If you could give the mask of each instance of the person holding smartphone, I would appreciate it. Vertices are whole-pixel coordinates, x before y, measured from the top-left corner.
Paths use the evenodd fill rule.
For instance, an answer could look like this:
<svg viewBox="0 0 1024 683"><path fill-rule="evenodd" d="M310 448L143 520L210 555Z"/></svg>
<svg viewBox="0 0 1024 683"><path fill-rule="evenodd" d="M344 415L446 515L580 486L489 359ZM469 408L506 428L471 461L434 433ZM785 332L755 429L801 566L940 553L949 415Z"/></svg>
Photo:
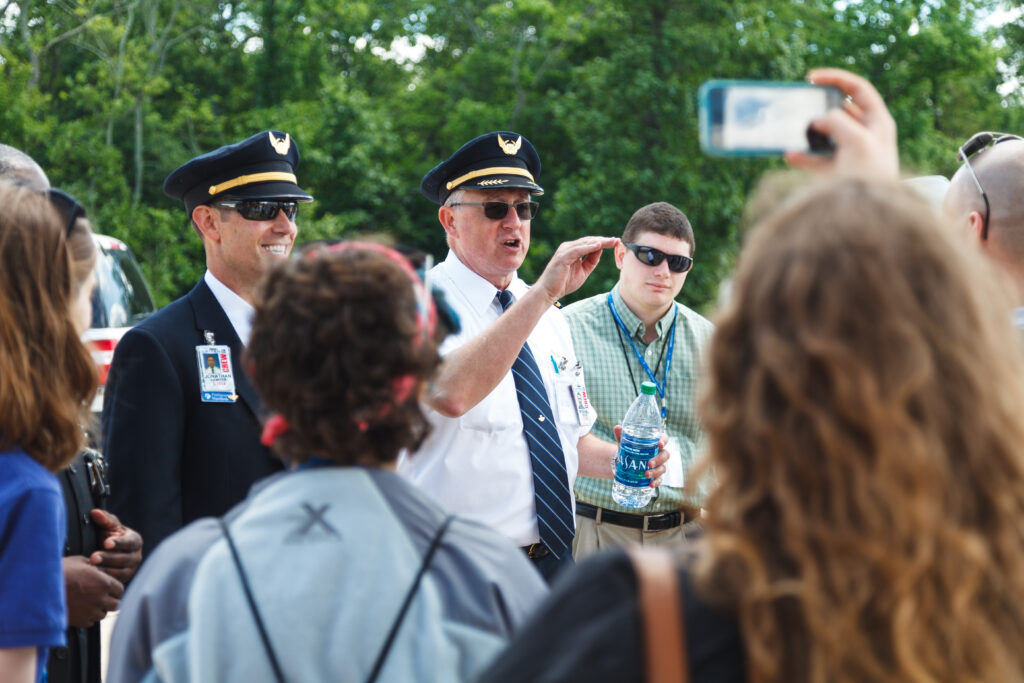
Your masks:
<svg viewBox="0 0 1024 683"><path fill-rule="evenodd" d="M1019 525L1024 512L1024 423L1024 365L1015 331L1005 322L1006 297L979 256L942 225L928 203L898 179L894 124L879 95L867 81L845 71L811 72L840 86L854 101L813 124L836 140L836 154L829 161L792 157L794 164L830 171L760 218L743 248L730 300L716 320L700 413L709 437L707 466L718 480L706 503L702 544L668 562L667 579L681 590L673 600L639 607L637 567L649 566L616 550L588 559L559 587L479 681L643 680L646 673L671 659L694 683L759 681L962 680L996 682L1024 680L1024 550ZM660 611L684 627L669 643L642 632L643 617Z"/></svg>

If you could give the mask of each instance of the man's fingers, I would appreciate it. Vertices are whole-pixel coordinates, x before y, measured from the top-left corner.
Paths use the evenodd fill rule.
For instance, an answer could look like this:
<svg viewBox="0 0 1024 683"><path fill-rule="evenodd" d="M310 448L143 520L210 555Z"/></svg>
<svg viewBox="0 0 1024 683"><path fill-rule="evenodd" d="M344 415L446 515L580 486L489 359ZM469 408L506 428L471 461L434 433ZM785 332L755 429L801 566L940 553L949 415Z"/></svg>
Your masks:
<svg viewBox="0 0 1024 683"><path fill-rule="evenodd" d="M100 569L110 577L123 586L125 584L131 579L137 568L120 568L100 567Z"/></svg>
<svg viewBox="0 0 1024 683"><path fill-rule="evenodd" d="M649 479L653 479L662 477L666 473L667 469L666 465L661 465L648 470L645 473L645 477Z"/></svg>
<svg viewBox="0 0 1024 683"><path fill-rule="evenodd" d="M133 530L122 527L125 531L117 535L111 536L104 540L104 548L109 551L120 553L132 553L140 551L142 547L142 539L140 534Z"/></svg>
<svg viewBox="0 0 1024 683"><path fill-rule="evenodd" d="M555 256L561 256L571 261L595 257L599 258L603 249L615 247L619 239L612 237L587 236L561 244L556 251Z"/></svg>
<svg viewBox="0 0 1024 683"><path fill-rule="evenodd" d="M90 562L95 566L107 569L113 569L136 568L141 562L141 555L137 553L131 553L109 552L96 551L90 557Z"/></svg>
<svg viewBox="0 0 1024 683"><path fill-rule="evenodd" d="M100 527L101 531L108 533L112 533L123 527L117 517L111 513L101 509L95 508L90 511L90 515L95 523Z"/></svg>

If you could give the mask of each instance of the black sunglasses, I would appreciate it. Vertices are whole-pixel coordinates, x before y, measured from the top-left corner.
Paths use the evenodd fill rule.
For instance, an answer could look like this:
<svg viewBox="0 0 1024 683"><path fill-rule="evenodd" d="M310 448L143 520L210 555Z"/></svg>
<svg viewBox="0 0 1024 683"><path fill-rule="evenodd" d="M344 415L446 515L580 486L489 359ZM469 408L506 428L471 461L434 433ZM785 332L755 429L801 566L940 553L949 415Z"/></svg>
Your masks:
<svg viewBox="0 0 1024 683"><path fill-rule="evenodd" d="M1002 133L985 131L977 133L969 138L958 150L957 161L962 161L970 174L983 199L985 206L985 211L981 236L982 241L987 239L990 210L990 204L986 193L982 187L978 178L970 163L969 159L991 146L1007 140L1023 140L1020 136Z"/></svg>
<svg viewBox="0 0 1024 683"><path fill-rule="evenodd" d="M86 218L86 212L84 208L73 196L59 189L52 188L45 191L46 196L50 202L66 219L66 224L65 235L70 236L74 228L77 218Z"/></svg>
<svg viewBox="0 0 1024 683"><path fill-rule="evenodd" d="M215 202L214 206L235 210L245 219L253 221L269 221L275 219L282 210L289 220L294 220L298 207L298 202L294 200L226 200Z"/></svg>
<svg viewBox="0 0 1024 683"><path fill-rule="evenodd" d="M685 273L693 266L693 259L689 257L666 253L652 247L644 246L633 243L623 243L624 246L631 250L640 262L648 266L655 267L661 264L663 260L667 259L669 270L676 273Z"/></svg>
<svg viewBox="0 0 1024 683"><path fill-rule="evenodd" d="M539 208L539 202L527 201L511 204L500 201L488 201L486 202L466 202L454 203L449 206L483 206L485 217L491 220L501 220L505 218L508 213L509 207L514 207L517 215L520 220L530 220L535 217Z"/></svg>

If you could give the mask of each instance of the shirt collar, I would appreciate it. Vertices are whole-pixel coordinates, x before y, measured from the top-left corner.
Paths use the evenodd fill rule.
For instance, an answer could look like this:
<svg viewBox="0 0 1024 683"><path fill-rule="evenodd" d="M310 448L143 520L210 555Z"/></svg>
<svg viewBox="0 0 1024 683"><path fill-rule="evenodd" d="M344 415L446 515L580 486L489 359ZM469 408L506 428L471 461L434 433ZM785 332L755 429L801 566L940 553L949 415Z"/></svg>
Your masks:
<svg viewBox="0 0 1024 683"><path fill-rule="evenodd" d="M204 273L204 280L230 321L237 335L243 346L247 346L251 332L254 307L247 302L213 275L209 269Z"/></svg>
<svg viewBox="0 0 1024 683"><path fill-rule="evenodd" d="M630 309L620 295L618 282L611 291L616 310L630 335L634 337L642 339L646 328L643 323ZM666 312L655 324L657 338L662 338L670 329L674 318L676 306L674 301Z"/></svg>
<svg viewBox="0 0 1024 683"><path fill-rule="evenodd" d="M453 251L450 249L444 263L446 272L457 289L462 293L472 310L479 315L488 309L492 304L496 306L495 299L498 289L484 278L473 271L461 261ZM513 273L513 277L507 289L513 294L515 300L522 296L529 287Z"/></svg>
<svg viewBox="0 0 1024 683"><path fill-rule="evenodd" d="M1024 307L1017 307L1013 312L1013 321L1016 327L1020 329L1024 330Z"/></svg>

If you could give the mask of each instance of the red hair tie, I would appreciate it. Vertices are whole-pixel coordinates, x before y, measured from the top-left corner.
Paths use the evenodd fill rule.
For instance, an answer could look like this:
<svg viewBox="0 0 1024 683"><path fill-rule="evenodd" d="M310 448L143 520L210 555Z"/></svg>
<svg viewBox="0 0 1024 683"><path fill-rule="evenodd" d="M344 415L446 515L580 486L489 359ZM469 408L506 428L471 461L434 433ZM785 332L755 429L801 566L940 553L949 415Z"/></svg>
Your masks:
<svg viewBox="0 0 1024 683"><path fill-rule="evenodd" d="M290 426L285 418L279 414L273 414L266 422L263 428L260 441L264 446L271 447L279 437L290 429Z"/></svg>

